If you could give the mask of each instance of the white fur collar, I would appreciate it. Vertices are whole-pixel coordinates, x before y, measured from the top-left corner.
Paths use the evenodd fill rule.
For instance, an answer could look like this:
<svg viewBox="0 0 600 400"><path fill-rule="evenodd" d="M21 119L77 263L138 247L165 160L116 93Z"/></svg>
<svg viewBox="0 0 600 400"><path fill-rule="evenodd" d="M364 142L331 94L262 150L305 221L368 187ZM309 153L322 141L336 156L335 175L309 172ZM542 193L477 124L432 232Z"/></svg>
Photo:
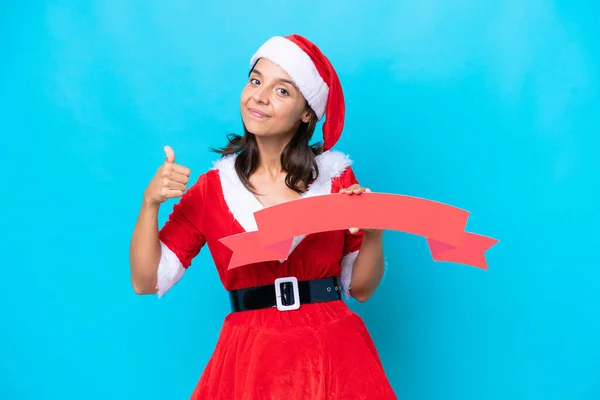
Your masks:
<svg viewBox="0 0 600 400"><path fill-rule="evenodd" d="M223 195L230 211L246 232L258 230L253 214L265 207L260 202L242 183L236 173L234 165L236 155L229 155L219 160L214 163L214 169L218 170L223 191ZM316 157L319 170L319 176L308 188L306 192L302 194L302 198L330 194L332 179L338 177L353 163L348 156L340 152L331 150L323 153ZM302 240L305 236L294 237L290 254Z"/></svg>

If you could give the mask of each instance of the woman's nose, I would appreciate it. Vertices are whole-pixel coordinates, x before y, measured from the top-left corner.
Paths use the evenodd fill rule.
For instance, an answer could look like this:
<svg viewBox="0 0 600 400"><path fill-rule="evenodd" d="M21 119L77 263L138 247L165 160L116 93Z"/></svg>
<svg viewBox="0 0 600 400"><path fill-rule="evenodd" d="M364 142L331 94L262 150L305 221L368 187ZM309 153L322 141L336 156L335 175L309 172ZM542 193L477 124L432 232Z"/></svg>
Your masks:
<svg viewBox="0 0 600 400"><path fill-rule="evenodd" d="M263 86L260 87L255 89L254 93L253 94L253 100L259 103L268 104L268 93L267 89Z"/></svg>

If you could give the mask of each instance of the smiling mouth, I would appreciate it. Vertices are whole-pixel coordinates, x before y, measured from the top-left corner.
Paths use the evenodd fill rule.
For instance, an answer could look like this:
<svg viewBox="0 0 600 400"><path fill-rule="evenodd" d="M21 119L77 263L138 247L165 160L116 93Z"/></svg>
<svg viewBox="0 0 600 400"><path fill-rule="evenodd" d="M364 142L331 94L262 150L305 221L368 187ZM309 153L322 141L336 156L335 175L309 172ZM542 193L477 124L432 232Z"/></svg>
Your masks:
<svg viewBox="0 0 600 400"><path fill-rule="evenodd" d="M258 110L251 108L249 108L248 111L250 115L256 118L263 119L270 117L266 114Z"/></svg>

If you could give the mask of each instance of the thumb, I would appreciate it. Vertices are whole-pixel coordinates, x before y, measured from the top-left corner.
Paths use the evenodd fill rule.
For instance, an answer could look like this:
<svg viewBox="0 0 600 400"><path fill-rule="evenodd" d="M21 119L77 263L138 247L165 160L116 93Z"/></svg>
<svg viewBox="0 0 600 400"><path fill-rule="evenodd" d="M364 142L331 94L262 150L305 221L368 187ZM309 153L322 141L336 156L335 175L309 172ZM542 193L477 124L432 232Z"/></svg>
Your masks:
<svg viewBox="0 0 600 400"><path fill-rule="evenodd" d="M175 154L171 147L169 146L165 146L164 149L166 156L166 162L170 163L174 163L175 161Z"/></svg>

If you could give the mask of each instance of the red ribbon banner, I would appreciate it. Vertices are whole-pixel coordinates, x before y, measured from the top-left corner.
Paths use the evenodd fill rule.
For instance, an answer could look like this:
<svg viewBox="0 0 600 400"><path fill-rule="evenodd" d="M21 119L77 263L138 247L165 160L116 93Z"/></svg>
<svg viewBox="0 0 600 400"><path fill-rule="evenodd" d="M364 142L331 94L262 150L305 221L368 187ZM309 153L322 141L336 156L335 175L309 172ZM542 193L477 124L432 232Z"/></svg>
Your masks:
<svg viewBox="0 0 600 400"><path fill-rule="evenodd" d="M287 259L292 242L293 237L314 233L348 229L352 227L392 230L405 232L425 237L434 260L459 263L488 270L484 252L498 242L498 240L464 231L469 212L445 204L425 199L402 195L377 193L364 193L357 195L333 194L303 198L263 209L254 213L258 230L225 237L219 240L234 252L229 265L230 269L257 262Z"/></svg>

